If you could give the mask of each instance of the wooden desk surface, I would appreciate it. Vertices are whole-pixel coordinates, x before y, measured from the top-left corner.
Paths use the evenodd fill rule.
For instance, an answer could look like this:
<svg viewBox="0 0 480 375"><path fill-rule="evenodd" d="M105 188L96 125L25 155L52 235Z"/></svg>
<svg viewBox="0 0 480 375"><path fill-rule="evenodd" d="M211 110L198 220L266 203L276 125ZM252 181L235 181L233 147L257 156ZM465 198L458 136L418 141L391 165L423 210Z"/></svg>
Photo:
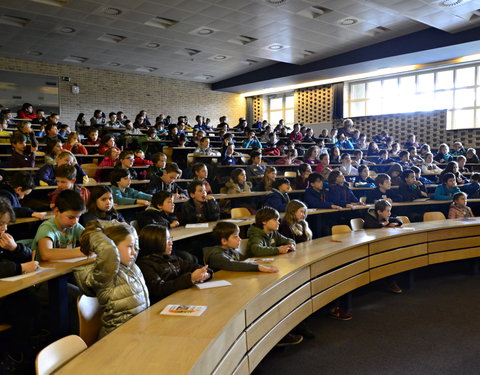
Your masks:
<svg viewBox="0 0 480 375"><path fill-rule="evenodd" d="M270 313L270 307L275 310L278 301L280 310L286 307L280 304L284 294L278 294L281 288L292 288L291 281L299 287L287 294L289 301L296 292L312 296L304 302L303 298L296 302L301 304L299 308L289 307L303 319L314 311L315 298L321 297L321 293L314 296L310 293L310 268L319 265L326 264L328 270L336 269L335 265L328 266L330 261L372 244L392 239L399 242L413 234L445 231L445 229L472 228L473 232L478 233L480 218L470 221L446 220L408 225L415 230L386 228L362 231L322 238L299 244L295 252L277 256L273 264L280 269L278 274L221 271L215 274L215 280L227 279L233 286L204 290L192 288L176 292L135 317L89 348L59 370L58 374L114 373L211 374L226 354L232 362L228 371L223 372L217 368L219 374L230 373L241 360L249 360L251 371L274 343L267 343L278 327L282 327L283 320L256 343L250 345L248 338L253 336L257 321L269 324L261 318L264 313L271 319L276 319ZM201 317L171 317L158 314L167 304L207 305L207 309ZM369 283L368 262L360 260L368 268L361 275L363 279L358 285ZM426 256L420 256L420 260L426 262ZM238 350L237 355L231 355L233 350ZM413 268L421 266L414 263ZM275 342L282 338L278 335ZM258 350L266 346L264 351Z"/></svg>

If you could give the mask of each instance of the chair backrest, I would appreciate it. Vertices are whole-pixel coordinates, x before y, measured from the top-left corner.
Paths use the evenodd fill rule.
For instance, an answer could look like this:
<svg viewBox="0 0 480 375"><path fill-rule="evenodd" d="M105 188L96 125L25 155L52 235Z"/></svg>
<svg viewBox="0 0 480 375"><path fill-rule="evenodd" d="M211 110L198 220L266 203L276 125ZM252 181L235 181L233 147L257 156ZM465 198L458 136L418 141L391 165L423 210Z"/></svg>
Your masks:
<svg viewBox="0 0 480 375"><path fill-rule="evenodd" d="M250 211L247 208L243 207L239 207L237 208L232 208L231 211L231 218L234 219L242 219L249 218L251 215Z"/></svg>
<svg viewBox="0 0 480 375"><path fill-rule="evenodd" d="M355 218L350 220L350 225L353 231L355 231L363 229L364 225L364 220L360 218Z"/></svg>
<svg viewBox="0 0 480 375"><path fill-rule="evenodd" d="M162 152L167 156L168 160L172 160L173 153L173 149L174 148L165 146L162 148Z"/></svg>
<svg viewBox="0 0 480 375"><path fill-rule="evenodd" d="M246 252L248 241L249 241L248 238L245 238L244 240L243 238L240 244L240 248L239 246L238 252L244 256L246 256Z"/></svg>
<svg viewBox="0 0 480 375"><path fill-rule="evenodd" d="M438 211L434 211L432 212L425 212L423 217L423 221L424 221L445 220L446 218L444 214L442 212Z"/></svg>
<svg viewBox="0 0 480 375"><path fill-rule="evenodd" d="M409 218L407 217L409 216L397 216L397 218L401 220L403 224L407 224L411 222Z"/></svg>
<svg viewBox="0 0 480 375"><path fill-rule="evenodd" d="M351 228L347 225L336 225L332 226L332 235L338 234L347 233L351 232Z"/></svg>
<svg viewBox="0 0 480 375"><path fill-rule="evenodd" d="M98 165L93 163L85 163L81 165L82 168L85 172L89 178L94 178L97 171Z"/></svg>
<svg viewBox="0 0 480 375"><path fill-rule="evenodd" d="M297 173L294 171L285 171L284 174L285 177L296 177Z"/></svg>
<svg viewBox="0 0 480 375"><path fill-rule="evenodd" d="M47 375L51 374L60 367L87 348L87 346L83 340L78 336L74 335L70 335L62 338L50 344L39 352L36 358L36 375Z"/></svg>
<svg viewBox="0 0 480 375"><path fill-rule="evenodd" d="M79 322L79 334L88 347L97 341L100 330L102 326L101 316L103 312L96 297L91 297L84 295L80 295L77 300L77 307Z"/></svg>

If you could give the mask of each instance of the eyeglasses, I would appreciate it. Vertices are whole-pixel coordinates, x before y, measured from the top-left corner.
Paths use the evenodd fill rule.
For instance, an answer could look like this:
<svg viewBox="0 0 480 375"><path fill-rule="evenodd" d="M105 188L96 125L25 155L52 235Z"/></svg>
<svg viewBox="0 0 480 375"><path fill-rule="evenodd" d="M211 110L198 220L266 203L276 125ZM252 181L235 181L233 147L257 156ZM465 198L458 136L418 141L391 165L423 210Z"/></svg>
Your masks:
<svg viewBox="0 0 480 375"><path fill-rule="evenodd" d="M173 242L174 241L174 237L170 236L171 237L167 237L167 242Z"/></svg>

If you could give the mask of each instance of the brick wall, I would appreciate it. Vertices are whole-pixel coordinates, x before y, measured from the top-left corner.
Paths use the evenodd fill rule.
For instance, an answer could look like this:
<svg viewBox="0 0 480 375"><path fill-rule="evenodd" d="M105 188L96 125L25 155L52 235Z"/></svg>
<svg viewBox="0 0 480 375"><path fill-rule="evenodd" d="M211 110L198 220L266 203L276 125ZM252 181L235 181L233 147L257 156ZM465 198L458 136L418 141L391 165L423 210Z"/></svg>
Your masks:
<svg viewBox="0 0 480 375"><path fill-rule="evenodd" d="M158 114L171 115L173 119L180 115L188 115L190 122L194 122L195 117L198 113L212 119L212 124L217 124L219 116L228 115L230 124L236 125L238 117L245 117L245 99L236 94L212 91L208 84L199 83L155 77L145 75L107 71L74 66L38 62L0 57L0 70L70 77L71 82L59 82L59 91L61 114L61 121L73 125L79 113L86 113L87 120L92 116L95 109L102 109L105 113L122 110L131 120L142 109L146 110L149 118L153 121ZM71 87L74 82L80 87L80 94L76 95L71 93Z"/></svg>

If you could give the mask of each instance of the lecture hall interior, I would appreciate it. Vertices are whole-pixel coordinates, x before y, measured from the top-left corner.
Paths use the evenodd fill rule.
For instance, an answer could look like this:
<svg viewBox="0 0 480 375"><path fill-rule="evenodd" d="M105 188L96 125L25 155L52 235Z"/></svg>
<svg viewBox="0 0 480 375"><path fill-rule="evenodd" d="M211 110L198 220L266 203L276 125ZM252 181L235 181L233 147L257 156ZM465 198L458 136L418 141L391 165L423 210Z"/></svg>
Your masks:
<svg viewBox="0 0 480 375"><path fill-rule="evenodd" d="M480 130L480 0L1 0L0 5L0 105L12 107L30 101L35 108L48 107L44 101L54 90L61 122L73 126L79 113L85 113L87 120L98 109L108 112L122 110L131 120L143 109L153 121L157 115L187 116L192 125L197 114L210 118L214 127L224 115L232 127L243 117L250 126L266 119L273 127L283 119L288 127L296 123L312 128L317 136L323 129L340 128L347 117L369 140L383 131L403 146L410 134L436 151L441 143L461 142L467 148L479 148ZM479 329L472 320L461 325L464 335L472 335L459 350L443 348L438 326L431 334L432 351L412 351L397 346L396 339L406 345L428 344L409 329L414 338L398 338L393 331L373 344L357 337L384 325L385 314L393 314L402 328L416 326L411 320L397 316L403 310L414 320L420 299L429 297L427 288L445 287L458 308L475 312L466 302L472 295L455 296L448 267L457 268L468 291L478 279L480 248L480 222L470 221L443 221L441 226L418 221L403 231L345 233L297 245L297 252L282 255L274 262L281 272L258 276L248 273L221 271L215 280L227 279L234 285L222 288L179 291L147 309L60 367L59 374L133 373L150 374L290 374L303 369L304 373L367 373L479 373L478 347ZM313 321L319 313L346 296L355 317L349 322L339 322L322 315L320 323ZM315 338L282 350L275 345L304 320L315 332ZM168 317L159 315L166 305L178 304L209 306L202 317ZM37 87L33 97L7 79L12 74L27 86L32 76L56 77L56 86ZM405 293L400 296L379 292L378 281L396 276L403 281ZM362 346L383 352L383 361L352 353L351 364L343 350L360 350ZM453 346L456 331L447 317L442 328ZM307 218L319 227L328 221L327 212ZM54 278L56 282L69 274L65 262ZM431 267L436 278L420 274L417 286L416 272ZM402 216L417 210L414 206L396 208ZM6 288L3 281L1 298L22 288ZM412 358L403 361L388 351L399 351ZM436 301L421 308L435 314L434 303L449 304ZM192 233L179 232L179 238L194 238L196 228ZM464 354L469 341L476 358ZM375 313L376 304L387 305L385 312ZM423 293L408 302L409 291ZM480 201L471 203L475 213L480 211ZM465 320L465 316L452 313L452 319ZM361 330L363 316L370 331ZM355 311L357 290L361 308ZM344 342L357 339L352 348ZM428 315L420 324L428 326ZM431 293L442 299L441 291ZM348 324L358 324L348 332ZM45 276L41 282L54 280Z"/></svg>

